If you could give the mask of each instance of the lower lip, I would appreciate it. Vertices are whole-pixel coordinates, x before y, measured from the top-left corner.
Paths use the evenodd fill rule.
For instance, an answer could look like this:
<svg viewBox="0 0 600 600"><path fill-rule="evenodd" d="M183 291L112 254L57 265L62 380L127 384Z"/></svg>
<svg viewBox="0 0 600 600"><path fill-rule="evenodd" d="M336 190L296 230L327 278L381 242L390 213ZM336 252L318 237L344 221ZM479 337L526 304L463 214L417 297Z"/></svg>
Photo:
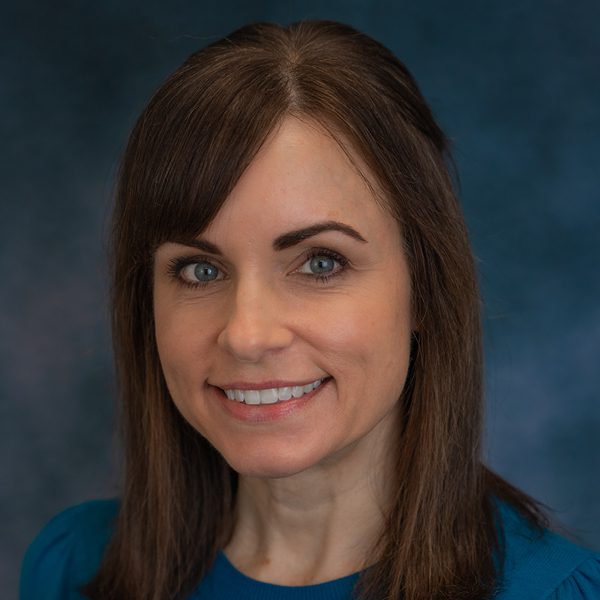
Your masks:
<svg viewBox="0 0 600 600"><path fill-rule="evenodd" d="M220 388L211 386L215 394L228 414L240 421L255 423L275 421L286 417L300 411L314 399L323 389L329 382L329 378L318 387L311 392L305 394L299 398L293 398L287 401L281 401L271 404L264 404L252 405L234 400L230 400Z"/></svg>

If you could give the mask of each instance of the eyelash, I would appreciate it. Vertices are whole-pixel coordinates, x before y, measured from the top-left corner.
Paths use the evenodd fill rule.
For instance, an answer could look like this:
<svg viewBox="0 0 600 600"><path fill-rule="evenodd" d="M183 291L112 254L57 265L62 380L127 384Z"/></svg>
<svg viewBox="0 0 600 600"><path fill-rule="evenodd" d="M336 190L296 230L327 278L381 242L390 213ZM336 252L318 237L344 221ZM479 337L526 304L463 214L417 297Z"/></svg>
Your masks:
<svg viewBox="0 0 600 600"><path fill-rule="evenodd" d="M320 283L325 284L331 279L344 273L348 262L346 258L337 253L325 248L312 248L303 257L302 267L307 261L309 261L316 257L325 257L333 260L339 263L340 267L331 273L320 275L314 275L313 279Z"/></svg>
<svg viewBox="0 0 600 600"><path fill-rule="evenodd" d="M219 269L219 267L213 264L212 260L208 258L200 256L192 257L177 257L170 260L168 266L168 275L177 280L180 284L193 289L204 288L208 286L210 282L192 282L183 278L181 274L185 267L201 262L205 262ZM328 274L313 275L312 277L317 283L325 284L330 280L344 273L348 260L341 255L325 248L312 248L304 254L301 266L316 257L324 257L334 260L340 265L338 269ZM310 274L303 274L308 276Z"/></svg>

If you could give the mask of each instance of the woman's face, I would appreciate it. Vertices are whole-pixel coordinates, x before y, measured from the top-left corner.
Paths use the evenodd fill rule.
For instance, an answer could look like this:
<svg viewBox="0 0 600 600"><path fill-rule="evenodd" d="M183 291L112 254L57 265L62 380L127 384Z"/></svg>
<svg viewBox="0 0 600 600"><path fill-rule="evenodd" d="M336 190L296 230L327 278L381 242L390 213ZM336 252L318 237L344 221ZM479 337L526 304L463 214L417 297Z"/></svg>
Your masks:
<svg viewBox="0 0 600 600"><path fill-rule="evenodd" d="M158 351L170 394L183 417L222 454L238 473L262 477L287 476L349 456L380 449L388 452L397 429L398 402L408 370L411 324L410 279L397 223L374 199L368 187L338 145L318 128L289 117L267 141L237 184L212 223L196 240L181 240L160 245L155 256L154 305Z"/></svg>

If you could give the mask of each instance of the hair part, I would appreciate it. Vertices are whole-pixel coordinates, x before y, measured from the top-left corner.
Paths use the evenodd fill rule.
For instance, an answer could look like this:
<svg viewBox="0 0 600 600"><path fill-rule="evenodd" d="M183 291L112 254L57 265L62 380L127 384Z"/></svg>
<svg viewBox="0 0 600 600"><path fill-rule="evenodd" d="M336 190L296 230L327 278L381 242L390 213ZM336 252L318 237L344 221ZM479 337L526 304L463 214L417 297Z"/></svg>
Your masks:
<svg viewBox="0 0 600 600"><path fill-rule="evenodd" d="M400 226L411 275L416 330L410 372L402 395L403 425L398 437L395 495L375 551L378 561L362 574L357 587L364 597L414 600L491 598L499 573L493 558L502 551L496 525L495 500L508 501L535 524L543 522L534 502L488 470L481 462L482 400L482 356L479 295L475 268L464 222L450 176L448 143L408 70L381 44L348 26L328 21L303 21L286 27L265 23L246 26L192 55L160 88L137 121L122 160L113 219L111 266L114 350L121 396L121 431L125 448L123 496L114 534L98 574L83 590L91 599L181 600L199 583L232 533L237 476L215 449L183 419L170 398L160 366L154 334L152 276L154 251L164 241L196 237L211 222L260 148L287 115L318 124L334 138L352 161L358 156L369 172L354 164Z"/></svg>

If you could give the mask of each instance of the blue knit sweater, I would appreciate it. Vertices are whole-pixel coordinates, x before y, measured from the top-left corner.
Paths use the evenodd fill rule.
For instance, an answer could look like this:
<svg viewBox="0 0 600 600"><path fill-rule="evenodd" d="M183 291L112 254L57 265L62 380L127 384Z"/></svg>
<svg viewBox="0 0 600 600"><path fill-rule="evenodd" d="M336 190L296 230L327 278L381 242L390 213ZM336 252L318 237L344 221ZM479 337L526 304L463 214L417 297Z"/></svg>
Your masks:
<svg viewBox="0 0 600 600"><path fill-rule="evenodd" d="M20 600L84 600L77 590L80 586L91 579L98 567L111 534L113 521L118 509L118 500L99 500L84 503L66 510L52 519L31 544L24 558L21 574ZM600 555L576 545L549 531L542 536L536 535L524 520L511 509L503 505L501 512L505 536L505 572L494 600L600 600ZM209 572L188 600L228 600L242 598L246 600L351 600L352 589L359 576L358 572L330 582L306 586L285 586L269 584L249 578L236 569L221 551Z"/></svg>

